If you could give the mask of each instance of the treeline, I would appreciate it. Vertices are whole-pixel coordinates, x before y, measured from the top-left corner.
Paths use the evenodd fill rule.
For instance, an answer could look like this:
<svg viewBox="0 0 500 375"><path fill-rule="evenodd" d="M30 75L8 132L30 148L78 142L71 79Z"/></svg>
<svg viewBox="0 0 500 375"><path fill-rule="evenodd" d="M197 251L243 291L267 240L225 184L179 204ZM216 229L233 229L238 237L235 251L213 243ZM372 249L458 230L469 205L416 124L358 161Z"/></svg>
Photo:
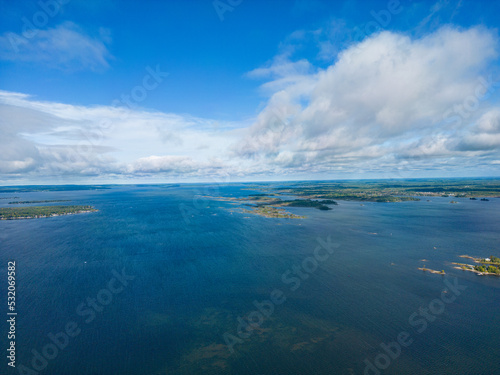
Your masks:
<svg viewBox="0 0 500 375"><path fill-rule="evenodd" d="M58 215L73 214L85 212L93 212L98 211L91 206L83 205L77 206L39 206L8 208L0 208L0 219L5 220L28 218L37 218L54 216Z"/></svg>
<svg viewBox="0 0 500 375"><path fill-rule="evenodd" d="M486 272L500 275L500 258L494 256L490 256L488 260L484 259L480 259L481 263L485 263L486 264L477 265L473 268L477 271L482 272ZM496 264L498 266L496 266L492 264Z"/></svg>
<svg viewBox="0 0 500 375"><path fill-rule="evenodd" d="M71 200L34 200L32 201L14 201L7 203L10 204L30 204L47 203L66 202L68 202Z"/></svg>
<svg viewBox="0 0 500 375"><path fill-rule="evenodd" d="M330 200L316 201L308 199L295 199L297 200L288 201L284 201L282 205L284 206L291 207L310 207L322 210L330 210L332 209L326 205L337 205L337 202Z"/></svg>
<svg viewBox="0 0 500 375"><path fill-rule="evenodd" d="M492 265L490 265L487 267L484 265L477 265L473 268L477 271L482 272L486 272L500 275L500 268Z"/></svg>

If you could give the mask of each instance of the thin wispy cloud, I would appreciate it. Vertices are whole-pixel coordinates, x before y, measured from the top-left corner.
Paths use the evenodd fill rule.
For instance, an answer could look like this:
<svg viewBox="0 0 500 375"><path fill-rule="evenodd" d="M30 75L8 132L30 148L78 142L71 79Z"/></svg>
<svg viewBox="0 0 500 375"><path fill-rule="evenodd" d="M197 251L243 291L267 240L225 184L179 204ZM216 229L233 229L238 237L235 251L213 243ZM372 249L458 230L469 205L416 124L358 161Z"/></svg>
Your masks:
<svg viewBox="0 0 500 375"><path fill-rule="evenodd" d="M31 30L27 36L11 32L7 32L0 36L0 59L9 61L42 64L50 68L73 71L80 70L102 71L109 68L109 61L114 58L108 49L108 45L111 40L107 29L101 29L98 36L91 36L87 34L77 25L71 22L65 22L54 28Z"/></svg>
<svg viewBox="0 0 500 375"><path fill-rule="evenodd" d="M438 0L430 7L429 12L425 18L416 26L415 31L417 32L421 32L426 29L435 30L441 25L446 22L452 22L454 18L459 12L463 4L463 0Z"/></svg>

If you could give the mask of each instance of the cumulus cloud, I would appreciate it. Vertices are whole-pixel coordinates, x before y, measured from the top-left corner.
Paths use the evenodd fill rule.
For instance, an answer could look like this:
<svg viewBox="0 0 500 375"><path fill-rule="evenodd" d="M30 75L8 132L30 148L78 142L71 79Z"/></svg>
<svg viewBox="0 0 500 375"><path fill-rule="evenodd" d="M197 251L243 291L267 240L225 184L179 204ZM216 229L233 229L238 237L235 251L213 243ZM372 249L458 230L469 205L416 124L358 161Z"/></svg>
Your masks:
<svg viewBox="0 0 500 375"><path fill-rule="evenodd" d="M487 137L482 133L468 131L466 127L487 110L491 103L478 101L477 107L458 123L454 122L454 128L444 122L448 110L475 93L480 78L498 56L498 41L495 32L478 27L466 30L444 27L432 34L416 39L398 33L384 32L372 36L340 53L336 62L327 68L312 74L308 74L273 93L266 108L260 114L256 122L248 131L247 136L234 147L234 152L241 157L265 156L270 161L292 166L309 161L312 155L317 164L328 165L328 170L347 165L364 167L377 160L380 165L394 166L399 160L414 157L420 159L424 156L445 157L466 150L465 143L474 149L498 150L497 139L498 131L497 118L490 114L478 121L478 129L489 129L497 135ZM469 137L469 141L455 147L461 137ZM282 63L284 71L293 65ZM267 71L281 71L277 65ZM275 78L281 83L287 75Z"/></svg>
<svg viewBox="0 0 500 375"><path fill-rule="evenodd" d="M479 151L500 150L500 109L492 109L481 116L473 126L467 129L463 137L457 142L456 149L462 151Z"/></svg>
<svg viewBox="0 0 500 375"><path fill-rule="evenodd" d="M500 169L500 105L491 93L500 88L496 79L490 80L490 70L498 57L498 41L495 31L477 27L464 30L446 27L419 38L391 32L378 33L343 50L331 65L321 68L302 58L293 60L293 51L286 49L264 66L249 73L249 77L268 80L262 84L268 102L254 119L223 123L193 116L110 106L78 106L36 100L25 94L0 91L0 176L1 180L53 178L57 176L108 178L130 178L152 176L181 180L186 178L206 180L214 176L231 175L235 179L251 178L255 179L311 177L350 177L367 174L383 177L409 177L431 171L459 174L478 167L492 172Z"/></svg>
<svg viewBox="0 0 500 375"><path fill-rule="evenodd" d="M217 170L224 168L224 164L219 160L215 159L202 161L200 160L195 160L191 157L175 155L168 155L158 156L154 155L152 156L140 158L127 166L127 172L131 174L140 174L165 173L171 176L178 176L185 177L190 176L195 177L201 175L216 175Z"/></svg>
<svg viewBox="0 0 500 375"><path fill-rule="evenodd" d="M21 34L10 32L0 35L0 59L5 60L41 63L52 68L57 68L65 70L87 70L98 71L109 67L109 60L113 58L107 47L110 40L109 32L102 29L97 37L93 37L88 35L75 24L71 22L66 22L54 28L44 29L30 29Z"/></svg>
<svg viewBox="0 0 500 375"><path fill-rule="evenodd" d="M140 108L130 109L124 107L102 106L89 107L39 101L23 94L0 91L0 149L0 172L3 179L25 178L52 178L56 176L126 176L152 174L175 176L184 174L201 175L218 174L224 146L236 139L239 130L232 123L222 123L217 129L213 128L214 121L190 116L148 111Z"/></svg>

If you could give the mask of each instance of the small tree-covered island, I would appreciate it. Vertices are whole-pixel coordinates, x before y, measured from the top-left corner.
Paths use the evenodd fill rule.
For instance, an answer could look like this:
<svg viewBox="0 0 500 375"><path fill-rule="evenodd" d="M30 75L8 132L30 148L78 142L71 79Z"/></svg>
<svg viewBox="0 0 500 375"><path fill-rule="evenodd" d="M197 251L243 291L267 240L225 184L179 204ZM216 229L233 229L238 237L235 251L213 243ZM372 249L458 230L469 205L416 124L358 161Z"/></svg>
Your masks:
<svg viewBox="0 0 500 375"><path fill-rule="evenodd" d="M243 203L251 209L242 209L243 212L271 218L303 219L307 217L287 212L283 207L290 207L313 208L324 211L327 211L333 209L329 205L337 205L337 202L330 200L318 200L304 199L284 200L274 197L273 194L268 195L264 194L254 194L244 198L224 197L212 197L213 199Z"/></svg>
<svg viewBox="0 0 500 375"><path fill-rule="evenodd" d="M55 206L38 206L6 208L0 208L0 220L30 219L52 217L64 215L79 214L84 213L97 212L97 210L91 206L85 205L74 205L68 206L59 205Z"/></svg>
<svg viewBox="0 0 500 375"><path fill-rule="evenodd" d="M500 276L500 258L493 256L488 257L490 258L480 258L474 257L467 255L463 255L459 257L471 259L478 265L473 265L462 263L453 263L456 269L473 272L479 275L491 275Z"/></svg>

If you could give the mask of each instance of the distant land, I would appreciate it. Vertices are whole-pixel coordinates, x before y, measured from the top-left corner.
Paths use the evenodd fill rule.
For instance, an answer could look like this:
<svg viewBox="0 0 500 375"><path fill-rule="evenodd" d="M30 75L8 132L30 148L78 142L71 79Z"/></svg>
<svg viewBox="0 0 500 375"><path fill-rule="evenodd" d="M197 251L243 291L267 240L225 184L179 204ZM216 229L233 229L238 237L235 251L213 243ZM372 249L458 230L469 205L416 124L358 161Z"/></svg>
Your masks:
<svg viewBox="0 0 500 375"><path fill-rule="evenodd" d="M12 201L7 203L10 204L30 204L47 203L52 203L67 202L72 200L34 200L32 201Z"/></svg>
<svg viewBox="0 0 500 375"><path fill-rule="evenodd" d="M22 186L0 186L0 193L13 193L32 192L55 191L68 191L89 190L93 190L110 189L111 185L107 186L101 185L24 185Z"/></svg>
<svg viewBox="0 0 500 375"><path fill-rule="evenodd" d="M305 218L305 216L297 215L285 210L286 207L313 208L328 211L340 200L367 202L392 203L411 201L418 201L423 197L452 197L451 203L458 203L457 198L468 198L476 201L480 204L487 204L488 198L495 198L500 197L500 178L480 178L476 179L468 178L450 178L448 179L368 180L314 181L300 181L261 183L238 183L245 185L245 190L261 191L244 197L206 196L211 199L236 202L249 207L245 212L272 218ZM40 186L32 185L30 186L16 186L0 187L0 193L47 192L109 189L115 185L46 185ZM88 206L45 206L45 210L54 209L50 214L45 211L12 211L8 212L3 209L3 218L21 218L42 217L82 212L88 212L83 208L74 208ZM64 202L65 200L27 200L25 201L12 201L8 204L28 204L58 202ZM147 184L143 185L131 184L131 186L146 186L162 188L166 187L191 186L200 184L188 184ZM221 185L230 185L228 182ZM206 185L218 185L216 184L201 184ZM70 210L66 212L57 210ZM40 207L30 207L34 209Z"/></svg>
<svg viewBox="0 0 500 375"><path fill-rule="evenodd" d="M251 208L249 209L243 209L244 212L271 218L286 218L301 219L306 217L304 216L296 215L287 211L282 207L298 207L315 208L321 210L331 210L330 205L338 205L334 200L314 200L306 199L284 200L264 194L252 194L247 197L241 197L237 198L233 197L208 197L217 200L239 202Z"/></svg>
<svg viewBox="0 0 500 375"><path fill-rule="evenodd" d="M399 202L407 200L418 200L416 197L437 196L464 198L485 198L500 197L500 178L493 177L491 178L429 178L405 179L340 180L296 181L266 182L262 183L256 182L235 182L233 183L246 185L247 190L260 190L267 193L263 194L252 194L251 196L285 195L290 194L315 199L337 199L382 202ZM99 190L120 186L166 187L171 188L175 187L207 185L231 185L232 183L185 183L181 184L160 183L156 184L127 184L123 185L111 184L89 185L36 185L0 186L0 193L11 193L57 191ZM0 197L0 199L19 199L15 197Z"/></svg>
<svg viewBox="0 0 500 375"><path fill-rule="evenodd" d="M287 184L288 186L266 189L281 195L293 195L311 199L329 199L363 201L384 202L418 201L420 197L440 197L469 198L500 197L500 179L419 179L417 180L376 180L354 181L338 181L298 182Z"/></svg>
<svg viewBox="0 0 500 375"><path fill-rule="evenodd" d="M417 180L386 180L314 181L274 182L271 186L258 183L250 184L242 190L262 191L258 194L250 194L244 197L205 196L213 199L240 203L250 207L245 212L267 217L278 218L306 218L291 213L282 209L284 207L291 207L314 208L327 211L333 209L329 206L338 204L336 200L387 203L393 203L409 201L418 201L423 197L467 198L482 202L489 201L484 197L500 197L500 179L419 179ZM281 196L296 197L296 199L282 199ZM455 204L460 202L451 199L450 203Z"/></svg>
<svg viewBox="0 0 500 375"><path fill-rule="evenodd" d="M0 220L32 219L65 215L85 213L99 211L91 206L85 206L81 205L77 206L34 206L10 208L0 208Z"/></svg>

